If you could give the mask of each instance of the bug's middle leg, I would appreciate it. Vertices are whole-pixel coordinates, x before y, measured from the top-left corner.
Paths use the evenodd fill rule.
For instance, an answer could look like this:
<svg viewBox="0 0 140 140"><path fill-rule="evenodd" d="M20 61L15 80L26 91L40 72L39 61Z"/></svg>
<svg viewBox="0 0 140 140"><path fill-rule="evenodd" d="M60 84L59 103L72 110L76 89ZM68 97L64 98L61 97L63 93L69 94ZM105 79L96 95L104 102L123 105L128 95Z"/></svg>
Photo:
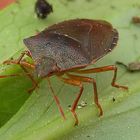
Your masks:
<svg viewBox="0 0 140 140"><path fill-rule="evenodd" d="M71 110L72 113L75 119L75 125L78 125L78 119L77 115L75 111L79 100L83 92L83 88L84 90L83 85L81 81L69 78L65 78L61 76L58 76L59 79L65 83L68 84L79 87L80 89L80 90L77 96L72 105Z"/></svg>
<svg viewBox="0 0 140 140"><path fill-rule="evenodd" d="M93 84L94 94L94 101L99 110L99 116L102 116L103 115L103 111L98 99L98 95L96 82L94 78L89 78L89 77L74 75L66 73L68 74L66 75L72 79L79 80L77 81L85 82Z"/></svg>

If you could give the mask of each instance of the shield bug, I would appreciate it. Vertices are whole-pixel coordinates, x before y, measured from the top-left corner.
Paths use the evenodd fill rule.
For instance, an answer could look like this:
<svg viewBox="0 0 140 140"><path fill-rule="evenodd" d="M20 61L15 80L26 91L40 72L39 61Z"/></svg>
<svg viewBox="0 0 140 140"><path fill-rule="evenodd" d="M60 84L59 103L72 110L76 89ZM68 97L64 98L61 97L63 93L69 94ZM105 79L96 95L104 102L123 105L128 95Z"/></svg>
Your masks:
<svg viewBox="0 0 140 140"><path fill-rule="evenodd" d="M30 37L23 40L24 44L26 45L28 50L21 54L21 56L16 60L8 60L3 63L10 64L12 63L21 65L24 69L28 67L29 68L34 69L38 77L47 78L49 86L53 95L55 101L63 118L65 119L65 115L58 99L54 92L49 78L53 75L57 77L62 81L68 84L79 87L79 91L76 98L73 103L71 107L71 111L75 119L75 124L78 124L78 119L77 115L75 111L79 100L82 94L84 89L83 84L84 82L89 83L93 85L94 95L94 101L96 105L99 110L99 116L103 115L103 111L101 106L98 100L98 95L96 81L94 78L83 76L83 74L100 73L100 72L113 71L112 86L117 88L128 89L128 87L116 84L117 71L117 67L114 65L105 66L96 68L88 68L86 67L93 64L105 55L112 51L115 47L117 43L118 39L118 34L117 30L113 28L111 24L105 21L100 20L80 19L73 19L55 24L47 28L38 34ZM25 54L32 58L35 64L31 64L23 60L23 57ZM36 83L29 74L31 80L33 81L34 85L33 90L36 86Z"/></svg>
<svg viewBox="0 0 140 140"><path fill-rule="evenodd" d="M36 13L38 18L43 19L45 19L48 15L49 14L52 12L53 12L53 10L52 5L51 5L45 0L37 0L35 4L35 13Z"/></svg>

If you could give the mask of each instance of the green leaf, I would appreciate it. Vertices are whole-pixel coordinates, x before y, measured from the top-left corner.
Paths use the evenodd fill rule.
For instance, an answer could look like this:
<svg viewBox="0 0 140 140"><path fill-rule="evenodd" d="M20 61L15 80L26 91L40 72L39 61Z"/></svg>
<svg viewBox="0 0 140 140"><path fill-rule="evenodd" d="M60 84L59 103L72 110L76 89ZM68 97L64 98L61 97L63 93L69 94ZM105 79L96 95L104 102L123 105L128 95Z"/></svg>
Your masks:
<svg viewBox="0 0 140 140"><path fill-rule="evenodd" d="M77 112L79 120L79 125L74 127L74 119L69 110L69 105L71 105L79 90L78 88L60 82L55 76L51 78L52 85L60 100L60 102L64 109L67 118L64 122L53 99L46 80L45 79L41 81L39 89L35 90L31 96L27 95L27 90L31 87L31 83L26 76L4 78L6 79L0 79L0 122L1 126L0 131L0 139L7 140L50 140L59 139L68 140L89 139L94 140L107 139L126 140L124 139L136 140L140 139L139 127L140 117L140 87L139 72L133 73L128 72L122 67L118 65L118 69L117 83L129 86L129 92L113 88L110 84L113 74L110 72L89 75L90 77L94 77L96 79L98 88L99 98L105 114L101 117L98 117L98 111L93 101L93 89L91 84L84 84L84 92L80 102L83 101L87 103L85 107L77 109ZM58 1L56 0L50 1L54 8L54 12L48 16L47 20L41 20L37 19L34 13L34 4L35 0L22 0L17 4L13 4L7 8L0 12L0 19L1 23L0 28L0 63L13 56L16 58L25 47L22 42L23 38L30 36L36 33L37 30L42 30L50 25L63 20L75 18L79 18L102 19L107 20L112 23L114 27L118 29L120 37L118 47L112 52L94 65L95 67L113 64L117 61L120 61L126 64L133 61L140 61L140 51L139 47L140 37L140 26L138 25L132 24L131 20L133 16L138 16L140 12L140 4L139 0L124 0L120 1L112 0L113 1L105 0L100 1L94 0L80 0L70 1L62 0ZM0 70L0 74L23 73L19 67L14 65L6 66L1 65Z"/></svg>

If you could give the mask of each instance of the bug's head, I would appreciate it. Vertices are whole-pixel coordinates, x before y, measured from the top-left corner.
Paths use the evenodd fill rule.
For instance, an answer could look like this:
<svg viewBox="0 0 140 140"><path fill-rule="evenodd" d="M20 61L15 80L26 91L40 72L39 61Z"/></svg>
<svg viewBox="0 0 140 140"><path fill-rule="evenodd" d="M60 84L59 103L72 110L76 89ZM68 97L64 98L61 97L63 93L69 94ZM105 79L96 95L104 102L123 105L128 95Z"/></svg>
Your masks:
<svg viewBox="0 0 140 140"><path fill-rule="evenodd" d="M39 56L38 55L38 54L44 46L46 42L47 39L41 34L40 34L33 36L23 39L23 43L24 43L28 50L30 50L31 54L35 57Z"/></svg>
<svg viewBox="0 0 140 140"><path fill-rule="evenodd" d="M54 73L59 71L59 68L58 68L56 63L55 60L49 57L43 57L39 59L36 65L36 70L38 77L44 77L53 75Z"/></svg>

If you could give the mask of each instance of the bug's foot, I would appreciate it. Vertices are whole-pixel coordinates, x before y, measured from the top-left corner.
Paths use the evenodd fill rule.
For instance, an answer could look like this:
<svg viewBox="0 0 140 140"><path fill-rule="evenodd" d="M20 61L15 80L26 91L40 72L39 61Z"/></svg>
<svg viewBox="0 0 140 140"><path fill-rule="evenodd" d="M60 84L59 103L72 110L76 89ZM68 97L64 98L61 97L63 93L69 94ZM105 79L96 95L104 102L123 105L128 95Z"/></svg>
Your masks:
<svg viewBox="0 0 140 140"><path fill-rule="evenodd" d="M127 86L123 86L116 84L112 84L113 87L119 88L124 90L128 90L128 87Z"/></svg>
<svg viewBox="0 0 140 140"><path fill-rule="evenodd" d="M99 117L103 116L103 110L101 108L99 111Z"/></svg>
<svg viewBox="0 0 140 140"><path fill-rule="evenodd" d="M38 84L39 83L35 84L32 88L28 89L28 93L32 93L36 88L39 88Z"/></svg>
<svg viewBox="0 0 140 140"><path fill-rule="evenodd" d="M120 86L119 88L123 89L124 90L128 90L128 87L126 86Z"/></svg>
<svg viewBox="0 0 140 140"><path fill-rule="evenodd" d="M35 89L36 88L31 88L27 90L29 94L33 92Z"/></svg>
<svg viewBox="0 0 140 140"><path fill-rule="evenodd" d="M71 110L72 113L75 119L75 124L73 125L77 126L79 122L78 119L77 115L75 111Z"/></svg>
<svg viewBox="0 0 140 140"><path fill-rule="evenodd" d="M97 106L99 110L99 117L103 116L103 111L101 105L98 103L96 103Z"/></svg>

